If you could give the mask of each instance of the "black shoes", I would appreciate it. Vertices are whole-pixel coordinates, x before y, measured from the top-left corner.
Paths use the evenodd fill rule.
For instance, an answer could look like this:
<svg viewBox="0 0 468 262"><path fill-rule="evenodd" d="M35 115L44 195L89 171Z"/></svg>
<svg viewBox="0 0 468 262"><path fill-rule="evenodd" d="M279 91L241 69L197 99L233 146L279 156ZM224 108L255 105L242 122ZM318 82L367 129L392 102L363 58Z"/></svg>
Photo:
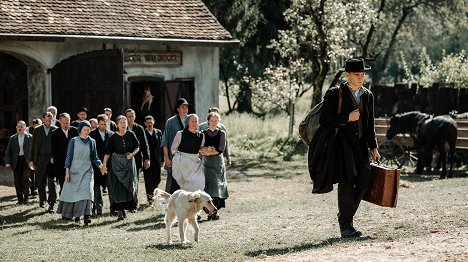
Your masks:
<svg viewBox="0 0 468 262"><path fill-rule="evenodd" d="M341 238L357 238L361 236L362 236L362 232L358 231L353 227L348 228L343 230L341 230Z"/></svg>
<svg viewBox="0 0 468 262"><path fill-rule="evenodd" d="M41 208L45 208L45 206L44 202L40 202L39 207Z"/></svg>
<svg viewBox="0 0 468 262"><path fill-rule="evenodd" d="M91 223L91 219L89 215L85 215L84 218L84 225L86 226L90 224Z"/></svg>
<svg viewBox="0 0 468 262"><path fill-rule="evenodd" d="M118 219L116 220L120 221L125 219L126 218L126 214L125 210L119 210L117 211L118 215Z"/></svg>
<svg viewBox="0 0 468 262"><path fill-rule="evenodd" d="M54 205L52 204L50 204L48 209L47 210L48 213L54 213Z"/></svg>

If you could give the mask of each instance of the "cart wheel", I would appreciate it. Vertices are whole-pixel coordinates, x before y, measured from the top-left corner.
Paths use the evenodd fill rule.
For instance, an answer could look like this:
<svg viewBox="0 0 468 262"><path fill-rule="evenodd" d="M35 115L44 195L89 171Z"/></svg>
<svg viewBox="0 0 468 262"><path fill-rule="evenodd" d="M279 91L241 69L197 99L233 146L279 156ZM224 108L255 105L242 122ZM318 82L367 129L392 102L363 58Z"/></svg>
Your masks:
<svg viewBox="0 0 468 262"><path fill-rule="evenodd" d="M418 158L416 153L412 151L408 150L407 150L405 155L405 159L404 164L406 167L416 167L417 165Z"/></svg>
<svg viewBox="0 0 468 262"><path fill-rule="evenodd" d="M379 145L379 152L381 156L381 163L387 166L395 168L401 168L405 163L407 159L406 152L402 145L401 145L388 140L383 142Z"/></svg>

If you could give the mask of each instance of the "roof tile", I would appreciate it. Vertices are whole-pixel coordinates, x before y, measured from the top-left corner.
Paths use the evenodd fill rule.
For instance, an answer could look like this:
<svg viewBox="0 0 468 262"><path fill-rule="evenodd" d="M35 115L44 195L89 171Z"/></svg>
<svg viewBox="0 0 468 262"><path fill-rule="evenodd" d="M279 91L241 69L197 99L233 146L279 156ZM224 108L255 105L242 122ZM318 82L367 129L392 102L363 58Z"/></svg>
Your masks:
<svg viewBox="0 0 468 262"><path fill-rule="evenodd" d="M15 0L0 0L0 33L7 34L46 34L126 37L151 38L167 38L205 40L233 40L232 36L221 25L200 0L63 0L59 1L53 0L20 1Z"/></svg>

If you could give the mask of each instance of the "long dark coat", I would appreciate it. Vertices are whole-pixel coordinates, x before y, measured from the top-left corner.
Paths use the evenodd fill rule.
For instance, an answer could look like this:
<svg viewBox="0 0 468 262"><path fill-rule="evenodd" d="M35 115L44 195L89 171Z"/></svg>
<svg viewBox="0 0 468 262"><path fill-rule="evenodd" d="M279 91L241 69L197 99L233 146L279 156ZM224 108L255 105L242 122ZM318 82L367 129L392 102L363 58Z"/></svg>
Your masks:
<svg viewBox="0 0 468 262"><path fill-rule="evenodd" d="M65 177L65 161L66 159L69 140L70 140L74 137L78 136L78 132L76 127L70 126L68 132L68 139L65 135L64 131L60 128L55 129L51 134L52 148L52 156L54 161L53 168L53 172L56 177Z"/></svg>
<svg viewBox="0 0 468 262"><path fill-rule="evenodd" d="M377 148L374 125L374 99L371 91L363 87L364 92L361 97L363 104L363 109L360 116L362 123L363 134L361 140L359 137L357 122L348 122L349 113L356 109L353 96L350 89L345 82L339 86L333 87L326 92L320 116L321 134L317 133L309 149L309 170L311 177L314 181L313 193L324 193L332 191L333 183L349 181L356 175L356 170L354 164L356 158L364 159L368 159L368 149L372 149ZM337 88L342 88L342 100L341 113L338 114L339 93ZM334 137L336 128L339 129ZM329 167L324 169L325 164ZM324 148L326 142L326 151Z"/></svg>
<svg viewBox="0 0 468 262"><path fill-rule="evenodd" d="M104 158L106 145L109 138L114 132L106 130L105 133L104 140L102 140L102 138L99 132L98 128L90 132L89 136L95 140L96 142L96 149L98 158L102 161L100 162L102 162ZM99 167L93 164L94 174L94 180L95 186L101 186L106 184L106 176L103 176L100 171ZM110 159L107 164L108 169L110 165Z"/></svg>

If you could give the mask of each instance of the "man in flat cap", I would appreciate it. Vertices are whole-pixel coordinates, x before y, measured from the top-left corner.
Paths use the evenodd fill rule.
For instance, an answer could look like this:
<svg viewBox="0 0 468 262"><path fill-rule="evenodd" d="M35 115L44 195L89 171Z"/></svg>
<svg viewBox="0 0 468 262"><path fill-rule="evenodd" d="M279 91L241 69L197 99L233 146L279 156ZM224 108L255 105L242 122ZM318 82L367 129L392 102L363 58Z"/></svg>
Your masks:
<svg viewBox="0 0 468 262"><path fill-rule="evenodd" d="M168 119L166 122L163 134L162 143L164 158L165 166L163 167L167 170L166 192L173 193L180 188L176 181L172 178L172 155L171 148L174 138L178 131L184 129L185 125L185 119L188 114L188 104L187 100L183 98L179 98L176 102L175 110L174 108L175 115Z"/></svg>

